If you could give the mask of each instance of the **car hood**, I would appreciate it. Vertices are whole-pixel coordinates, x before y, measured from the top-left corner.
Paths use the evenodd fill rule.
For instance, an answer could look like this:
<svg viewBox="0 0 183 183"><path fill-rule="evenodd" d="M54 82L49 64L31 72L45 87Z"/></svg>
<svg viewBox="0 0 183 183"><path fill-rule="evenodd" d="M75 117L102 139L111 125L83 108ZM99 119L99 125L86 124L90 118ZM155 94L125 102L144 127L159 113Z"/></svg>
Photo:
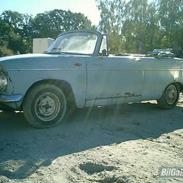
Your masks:
<svg viewBox="0 0 183 183"><path fill-rule="evenodd" d="M49 54L23 54L19 55L9 56L4 57L0 57L0 62L4 61L13 60L21 59L34 58L40 58L49 57L53 57L53 55Z"/></svg>
<svg viewBox="0 0 183 183"><path fill-rule="evenodd" d="M62 67L66 68L67 66L68 68L72 67L72 62L76 60L77 60L77 58L81 59L82 56L80 55L59 54L23 54L25 55L21 55L2 57L0 59L0 68L1 68L6 71L14 70L27 69L25 70L32 69L46 69Z"/></svg>

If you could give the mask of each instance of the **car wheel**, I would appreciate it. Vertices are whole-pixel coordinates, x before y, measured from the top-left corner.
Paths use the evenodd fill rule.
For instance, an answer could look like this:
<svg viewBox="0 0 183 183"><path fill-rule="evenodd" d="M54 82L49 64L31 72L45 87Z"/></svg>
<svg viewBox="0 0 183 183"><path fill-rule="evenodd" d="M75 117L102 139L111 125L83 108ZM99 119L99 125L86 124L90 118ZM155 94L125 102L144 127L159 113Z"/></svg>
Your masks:
<svg viewBox="0 0 183 183"><path fill-rule="evenodd" d="M170 84L165 90L162 96L158 101L158 105L162 108L166 109L170 109L176 106L177 103L179 98L179 89L176 85L172 84Z"/></svg>
<svg viewBox="0 0 183 183"><path fill-rule="evenodd" d="M24 115L26 119L29 123L32 126L36 128L46 128L55 126L62 122L64 117L65 117L67 110L67 101L66 96L61 88L58 87L52 84L43 84L35 87L29 92L25 99L23 103L23 107Z"/></svg>

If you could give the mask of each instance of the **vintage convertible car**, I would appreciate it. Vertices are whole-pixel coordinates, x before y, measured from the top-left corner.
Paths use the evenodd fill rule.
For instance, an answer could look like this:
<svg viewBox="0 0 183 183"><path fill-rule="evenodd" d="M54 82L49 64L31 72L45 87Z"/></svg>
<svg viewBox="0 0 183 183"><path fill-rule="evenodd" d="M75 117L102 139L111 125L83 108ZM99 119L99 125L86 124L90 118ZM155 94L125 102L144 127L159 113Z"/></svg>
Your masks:
<svg viewBox="0 0 183 183"><path fill-rule="evenodd" d="M175 106L179 98L179 94L183 89L183 60L178 58L153 57L113 56L108 54L108 42L107 35L94 31L75 31L61 34L47 50L44 54L31 54L7 57L0 58L0 104L8 106L15 110L23 110L25 118L33 127L44 128L54 126L62 122L68 111L74 106L80 108L101 105L117 104L133 102L139 102L145 100L157 100L158 105L164 108L171 108Z"/></svg>

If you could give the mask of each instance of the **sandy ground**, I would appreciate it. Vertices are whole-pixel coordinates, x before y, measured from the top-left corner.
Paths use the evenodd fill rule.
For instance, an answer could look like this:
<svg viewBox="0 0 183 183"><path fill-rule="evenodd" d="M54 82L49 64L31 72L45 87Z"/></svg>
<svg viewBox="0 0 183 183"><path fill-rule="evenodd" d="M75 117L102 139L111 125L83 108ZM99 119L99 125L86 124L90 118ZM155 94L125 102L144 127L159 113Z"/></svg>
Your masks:
<svg viewBox="0 0 183 183"><path fill-rule="evenodd" d="M23 117L23 113L10 113L0 112L0 183L9 182L25 183L29 182L36 183L40 182L49 183L83 183L93 182L102 183L135 183L178 182L183 182L183 178L163 178L159 176L159 167L183 167L183 98L174 110L162 110L152 103L146 103L126 105L95 108L91 110L87 109L78 110L73 116L60 126L51 129L39 130L33 129L29 127Z"/></svg>

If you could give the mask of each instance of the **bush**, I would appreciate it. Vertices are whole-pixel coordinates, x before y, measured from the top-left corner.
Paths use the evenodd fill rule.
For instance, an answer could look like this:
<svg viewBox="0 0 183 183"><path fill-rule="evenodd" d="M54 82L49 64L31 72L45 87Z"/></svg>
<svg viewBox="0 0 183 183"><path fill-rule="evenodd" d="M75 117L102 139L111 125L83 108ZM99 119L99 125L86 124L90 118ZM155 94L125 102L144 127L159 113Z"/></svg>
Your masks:
<svg viewBox="0 0 183 183"><path fill-rule="evenodd" d="M0 56L8 56L13 55L13 51L4 46L0 46Z"/></svg>

